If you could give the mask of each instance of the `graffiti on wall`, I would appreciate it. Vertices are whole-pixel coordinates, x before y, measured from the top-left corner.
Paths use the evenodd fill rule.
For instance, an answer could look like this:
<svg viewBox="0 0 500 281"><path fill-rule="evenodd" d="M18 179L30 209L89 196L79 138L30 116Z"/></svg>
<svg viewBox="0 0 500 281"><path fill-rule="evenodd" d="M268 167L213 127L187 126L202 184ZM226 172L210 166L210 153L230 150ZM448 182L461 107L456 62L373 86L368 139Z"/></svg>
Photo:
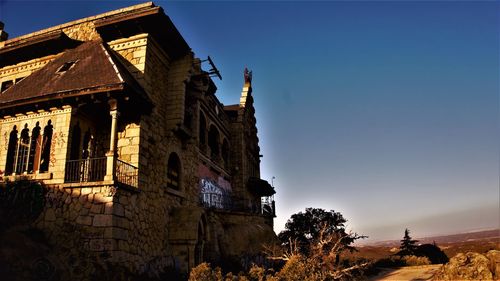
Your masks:
<svg viewBox="0 0 500 281"><path fill-rule="evenodd" d="M231 183L219 175L213 172L207 167L201 164L198 169L198 173L200 180L199 184L200 190L200 199L202 203L205 207L211 207L221 209L225 209L230 208L231 204Z"/></svg>
<svg viewBox="0 0 500 281"><path fill-rule="evenodd" d="M224 189L217 185L217 183L210 179L206 178L202 178L200 181L200 192L201 200L205 207L212 207L222 209L229 207L230 201L229 193Z"/></svg>
<svg viewBox="0 0 500 281"><path fill-rule="evenodd" d="M56 132L52 138L51 143L51 147L54 149L51 149L50 154L50 158L49 163L50 167L54 167L56 162L57 162L56 157L56 151L57 151L56 147L61 149L64 148L66 141L66 135L62 132Z"/></svg>
<svg viewBox="0 0 500 281"><path fill-rule="evenodd" d="M9 136L8 132L5 132L4 135L4 150L6 151L8 150Z"/></svg>

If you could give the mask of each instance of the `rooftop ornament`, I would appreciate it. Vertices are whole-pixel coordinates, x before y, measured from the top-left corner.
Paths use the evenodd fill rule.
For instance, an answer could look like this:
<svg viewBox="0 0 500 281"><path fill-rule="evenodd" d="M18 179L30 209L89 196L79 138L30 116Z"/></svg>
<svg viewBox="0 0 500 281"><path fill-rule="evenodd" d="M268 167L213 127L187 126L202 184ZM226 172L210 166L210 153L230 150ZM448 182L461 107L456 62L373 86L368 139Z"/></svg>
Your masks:
<svg viewBox="0 0 500 281"><path fill-rule="evenodd" d="M252 80L252 71L249 71L245 66L244 75L245 84L251 84Z"/></svg>
<svg viewBox="0 0 500 281"><path fill-rule="evenodd" d="M221 81L222 79L222 78L219 71L216 67L212 60L211 59L209 55L206 60L202 60L201 62L206 62L207 60L212 68L208 71L208 75L211 77L217 76Z"/></svg>
<svg viewBox="0 0 500 281"><path fill-rule="evenodd" d="M2 41L6 41L8 38L8 33L4 31L4 23L0 21L0 42Z"/></svg>

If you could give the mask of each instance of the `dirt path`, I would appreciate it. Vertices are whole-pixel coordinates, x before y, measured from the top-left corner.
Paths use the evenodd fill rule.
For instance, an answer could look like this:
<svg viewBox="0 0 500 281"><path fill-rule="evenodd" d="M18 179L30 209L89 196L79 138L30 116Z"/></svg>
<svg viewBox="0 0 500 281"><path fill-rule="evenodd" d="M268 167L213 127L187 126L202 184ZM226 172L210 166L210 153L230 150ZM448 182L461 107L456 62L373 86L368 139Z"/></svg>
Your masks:
<svg viewBox="0 0 500 281"><path fill-rule="evenodd" d="M430 265L426 266L414 266L404 267L397 269L385 269L376 276L369 278L368 281L390 281L388 280L394 281L398 280L399 281L418 281L431 280L432 277L441 266L442 265Z"/></svg>

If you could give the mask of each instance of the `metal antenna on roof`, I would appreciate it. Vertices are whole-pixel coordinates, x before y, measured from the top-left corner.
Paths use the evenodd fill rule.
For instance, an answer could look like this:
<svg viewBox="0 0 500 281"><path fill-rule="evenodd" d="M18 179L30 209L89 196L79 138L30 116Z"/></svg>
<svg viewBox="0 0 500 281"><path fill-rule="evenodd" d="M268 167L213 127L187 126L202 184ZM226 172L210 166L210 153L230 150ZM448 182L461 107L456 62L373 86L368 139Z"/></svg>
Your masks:
<svg viewBox="0 0 500 281"><path fill-rule="evenodd" d="M219 71L216 67L209 55L206 60L202 60L201 62L206 62L207 60L212 68L208 71L208 74L212 77L217 76L221 81L222 79L222 78Z"/></svg>

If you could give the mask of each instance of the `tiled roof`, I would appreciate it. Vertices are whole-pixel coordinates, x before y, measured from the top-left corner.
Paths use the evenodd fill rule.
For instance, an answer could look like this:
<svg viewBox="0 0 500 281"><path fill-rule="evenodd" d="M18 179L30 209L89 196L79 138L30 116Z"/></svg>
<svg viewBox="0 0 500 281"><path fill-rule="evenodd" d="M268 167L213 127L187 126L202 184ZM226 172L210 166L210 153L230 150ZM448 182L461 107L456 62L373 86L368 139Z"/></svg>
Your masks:
<svg viewBox="0 0 500 281"><path fill-rule="evenodd" d="M36 71L8 89L4 93L0 94L0 107L22 103L27 103L36 102L46 98L52 98L101 92L123 89L126 84L137 90L143 90L116 58L108 51L101 41L90 41L82 44L76 48L68 50L60 56L42 68ZM72 64L67 70L61 69L64 65L68 66Z"/></svg>

